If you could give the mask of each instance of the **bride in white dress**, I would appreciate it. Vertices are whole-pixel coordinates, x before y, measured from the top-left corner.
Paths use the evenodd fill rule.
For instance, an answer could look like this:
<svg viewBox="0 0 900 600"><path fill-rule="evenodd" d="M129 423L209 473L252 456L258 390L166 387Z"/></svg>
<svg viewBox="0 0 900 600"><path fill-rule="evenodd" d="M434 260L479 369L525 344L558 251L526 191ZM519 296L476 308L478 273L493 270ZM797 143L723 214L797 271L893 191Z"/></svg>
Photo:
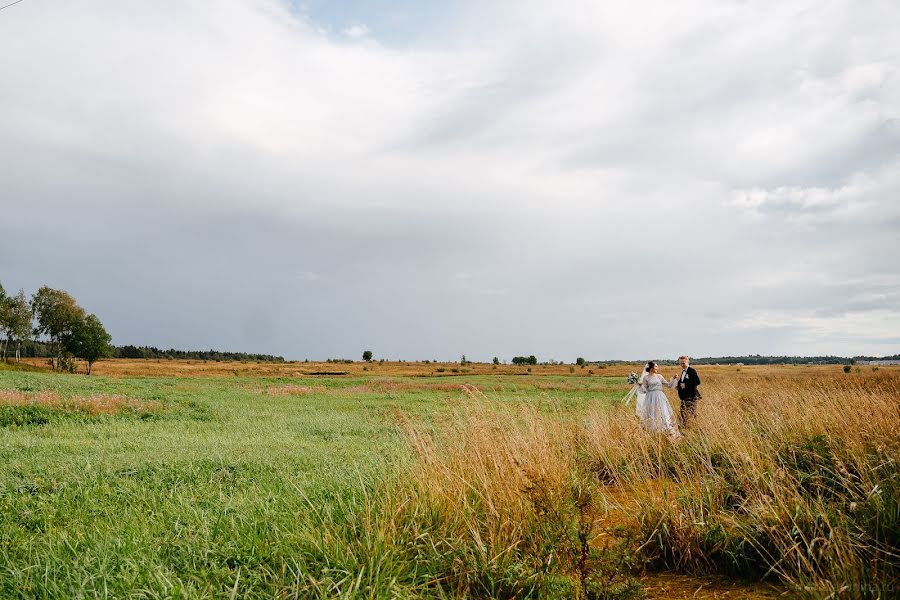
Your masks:
<svg viewBox="0 0 900 600"><path fill-rule="evenodd" d="M638 386L640 392L637 403L637 413L643 426L650 432L660 432L669 434L674 438L682 437L676 425L674 413L662 388L664 386L674 389L677 385L677 377L673 377L669 382L658 372L658 367L655 362L651 361L646 365L644 373Z"/></svg>

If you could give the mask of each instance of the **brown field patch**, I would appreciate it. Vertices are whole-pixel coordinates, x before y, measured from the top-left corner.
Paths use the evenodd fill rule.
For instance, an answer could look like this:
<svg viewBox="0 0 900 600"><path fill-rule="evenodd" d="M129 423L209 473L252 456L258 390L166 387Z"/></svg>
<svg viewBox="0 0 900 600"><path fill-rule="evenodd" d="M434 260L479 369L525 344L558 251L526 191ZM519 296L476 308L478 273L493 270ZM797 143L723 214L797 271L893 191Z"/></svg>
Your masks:
<svg viewBox="0 0 900 600"><path fill-rule="evenodd" d="M525 385L544 376L563 376L587 382L612 377L626 377L630 371L639 372L643 367L641 363L612 365L600 368L592 365L569 372L570 365L536 365L528 367L482 363L470 363L463 367L456 363L392 362L355 363L299 362L272 363L255 362L147 359L111 359L96 362L92 370L93 374L116 377L146 376L153 377L267 377L315 378L312 373L338 371L347 373L343 377L374 379L401 377L430 378L454 377L460 379L475 376L519 376L510 378L518 385ZM842 365L805 365L795 366L775 365L745 366L729 365L695 365L704 383L708 381L739 378L744 382L748 377L762 382L770 377L806 379L836 376L844 378L887 379L894 373L900 372L900 366L880 366L877 371L871 366L856 366L850 374L844 374ZM27 358L22 361L35 367L47 368L47 358ZM660 371L667 376L673 376L679 369L675 366L663 366ZM546 382L542 385L557 386L562 384Z"/></svg>
<svg viewBox="0 0 900 600"><path fill-rule="evenodd" d="M65 412L80 412L91 415L115 415L127 410L139 412L160 412L165 409L162 403L154 401L147 401L114 394L97 394L87 397L73 397L65 398L54 392L43 392L29 393L11 390L0 390L0 406L39 406Z"/></svg>

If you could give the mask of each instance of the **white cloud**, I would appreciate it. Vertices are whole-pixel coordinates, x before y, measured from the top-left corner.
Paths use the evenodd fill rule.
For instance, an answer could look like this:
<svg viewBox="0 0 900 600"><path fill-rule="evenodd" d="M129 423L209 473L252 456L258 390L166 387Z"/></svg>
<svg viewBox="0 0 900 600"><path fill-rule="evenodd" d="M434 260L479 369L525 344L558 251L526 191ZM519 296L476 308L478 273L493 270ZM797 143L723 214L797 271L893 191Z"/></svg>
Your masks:
<svg viewBox="0 0 900 600"><path fill-rule="evenodd" d="M900 216L900 205L891 200L900 196L900 160L895 159L874 169L855 172L839 186L833 187L811 186L781 186L770 189L757 188L736 190L724 204L735 209L755 222L760 222L778 229L782 224L799 231L809 231L825 223L839 223L847 229L847 236L868 230L878 223L889 223Z"/></svg>
<svg viewBox="0 0 900 600"><path fill-rule="evenodd" d="M369 34L369 30L367 26L363 24L355 24L351 26L344 29L343 33L348 37L356 39L365 37Z"/></svg>
<svg viewBox="0 0 900 600"><path fill-rule="evenodd" d="M848 313L826 316L818 315L811 311L758 311L749 313L724 325L728 329L749 331L772 330L783 330L789 334L790 343L820 348L822 353L828 352L827 347L820 344L823 339L839 340L846 344L852 344L866 354L885 353L887 349L894 348L900 341L896 334L900 325L900 312L893 310L880 310L873 313Z"/></svg>

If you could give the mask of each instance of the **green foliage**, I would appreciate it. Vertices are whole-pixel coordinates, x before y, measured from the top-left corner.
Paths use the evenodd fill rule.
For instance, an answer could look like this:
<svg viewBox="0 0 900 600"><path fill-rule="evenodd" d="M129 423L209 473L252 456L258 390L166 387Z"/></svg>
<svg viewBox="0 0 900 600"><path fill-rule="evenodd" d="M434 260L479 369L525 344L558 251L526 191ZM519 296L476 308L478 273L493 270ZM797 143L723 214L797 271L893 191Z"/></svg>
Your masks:
<svg viewBox="0 0 900 600"><path fill-rule="evenodd" d="M0 344L3 360L7 358L10 344L15 344L17 361L20 355L20 347L22 342L30 339L32 318L30 305L22 289L16 296L8 296L0 284L0 331L4 338Z"/></svg>
<svg viewBox="0 0 900 600"><path fill-rule="evenodd" d="M369 350L365 350L367 351L364 351L362 357L364 361L368 362L372 361L373 357L373 352Z"/></svg>
<svg viewBox="0 0 900 600"><path fill-rule="evenodd" d="M537 358L533 355L527 356L529 357L519 356L513 357L512 364L517 365L537 365Z"/></svg>
<svg viewBox="0 0 900 600"><path fill-rule="evenodd" d="M72 338L73 331L85 316L85 312L67 292L43 286L33 295L31 305L38 325L35 330L35 335L46 334L50 339L54 347L57 361L56 368L60 368L64 350L72 350L65 347L65 341Z"/></svg>
<svg viewBox="0 0 900 600"><path fill-rule="evenodd" d="M584 358L582 357L578 357L576 360L576 365L581 367L585 366L586 362Z"/></svg>
<svg viewBox="0 0 900 600"><path fill-rule="evenodd" d="M61 371L69 373L75 373L77 369L77 362L75 357L70 351L64 351L57 361L56 368Z"/></svg>
<svg viewBox="0 0 900 600"><path fill-rule="evenodd" d="M50 420L50 410L45 407L33 405L17 406L4 406L0 405L0 427L36 425L47 424Z"/></svg>
<svg viewBox="0 0 900 600"><path fill-rule="evenodd" d="M90 374L93 363L100 359L112 356L111 338L96 315L91 314L75 324L71 333L71 339L67 340L66 346L72 349L75 356L87 362L87 374Z"/></svg>
<svg viewBox="0 0 900 600"><path fill-rule="evenodd" d="M499 358L495 356L494 358L493 356L492 364L495 365L499 365L500 363L500 362Z"/></svg>

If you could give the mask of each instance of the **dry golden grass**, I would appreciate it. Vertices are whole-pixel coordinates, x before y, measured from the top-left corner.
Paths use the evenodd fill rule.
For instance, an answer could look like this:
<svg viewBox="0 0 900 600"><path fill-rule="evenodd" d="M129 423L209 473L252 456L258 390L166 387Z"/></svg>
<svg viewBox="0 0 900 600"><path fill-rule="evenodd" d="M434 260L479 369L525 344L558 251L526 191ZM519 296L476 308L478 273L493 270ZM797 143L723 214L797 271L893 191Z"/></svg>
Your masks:
<svg viewBox="0 0 900 600"><path fill-rule="evenodd" d="M550 561L579 581L574 595L587 596L590 581L615 582L624 567L701 574L719 572L774 579L810 596L888 598L896 586L898 509L900 497L900 369L868 370L845 374L840 367L744 369L703 368L704 394L696 424L679 443L642 432L630 408L593 413L583 424L539 409L530 401L511 410L472 389L471 402L433 428L401 419L417 458L415 469L395 494L417 508L408 514L439 515L443 538L467 547L496 567L518 560L536 566ZM480 566L473 562L455 575L467 586ZM609 556L620 553L622 570L609 573Z"/></svg>
<svg viewBox="0 0 900 600"><path fill-rule="evenodd" d="M158 412L163 410L163 405L158 402L141 400L114 394L97 394L86 397L63 397L54 392L46 392L30 393L11 390L0 390L0 406L28 407L33 406L68 412L79 412L93 416L104 415L114 415L126 410L142 412Z"/></svg>
<svg viewBox="0 0 900 600"><path fill-rule="evenodd" d="M614 365L604 367L588 366L584 368L567 365L544 365L524 366L472 363L462 366L457 363L391 362L353 363L303 362L268 363L258 362L148 359L109 359L94 363L93 374L119 377L134 376L187 377L224 377L233 376L258 377L320 377L324 376L373 377L457 377L487 375L508 376L529 376L560 375L568 377L624 377L631 371L639 372L644 365L638 363ZM787 366L779 365L744 366L723 366L699 365L698 369L705 384L726 377L744 381L745 378L794 377L803 379L836 376L845 376L840 365ZM900 373L900 366L879 367L876 372L869 366L855 367L849 378L890 377L890 373ZM47 367L47 358L25 358L22 362L39 367ZM677 373L678 367L662 367L661 372L669 377ZM550 390L557 386L565 387L568 383L548 384Z"/></svg>

